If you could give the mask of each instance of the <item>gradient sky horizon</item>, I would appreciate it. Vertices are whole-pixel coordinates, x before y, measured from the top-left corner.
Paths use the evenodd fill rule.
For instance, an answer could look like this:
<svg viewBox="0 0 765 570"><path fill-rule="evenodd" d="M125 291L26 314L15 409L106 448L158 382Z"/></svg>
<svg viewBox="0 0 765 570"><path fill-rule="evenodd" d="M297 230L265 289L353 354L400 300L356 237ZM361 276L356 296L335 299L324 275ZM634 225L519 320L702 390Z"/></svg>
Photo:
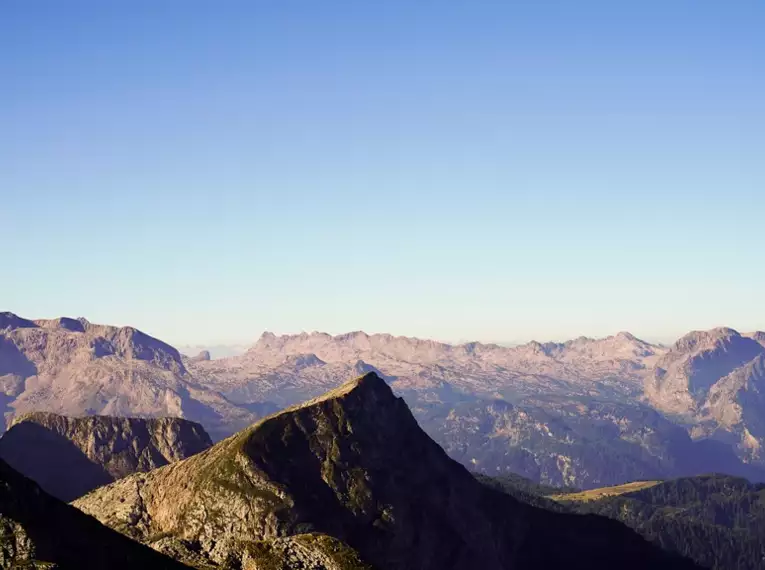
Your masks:
<svg viewBox="0 0 765 570"><path fill-rule="evenodd" d="M92 321L131 325L178 344L250 342L265 329L277 332L365 330L455 341L468 339L513 342L607 335L626 329L643 338L669 340L691 330L726 325L742 330L765 329L763 241L765 188L765 2L751 0L728 2L700 0L485 2L134 1L124 2L7 0L0 5L0 222L3 237L0 307L28 317L85 316Z"/></svg>

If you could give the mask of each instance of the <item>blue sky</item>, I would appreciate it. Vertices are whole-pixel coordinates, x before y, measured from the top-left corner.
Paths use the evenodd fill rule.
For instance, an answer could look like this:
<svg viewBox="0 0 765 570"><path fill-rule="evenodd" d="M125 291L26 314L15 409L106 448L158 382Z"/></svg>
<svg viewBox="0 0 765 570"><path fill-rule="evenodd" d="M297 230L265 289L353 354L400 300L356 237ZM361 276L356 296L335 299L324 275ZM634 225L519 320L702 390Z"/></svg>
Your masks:
<svg viewBox="0 0 765 570"><path fill-rule="evenodd" d="M726 324L742 330L764 328L765 92L765 3L758 0L528 1L521 2L405 1L102 2L7 0L0 5L0 211L2 235L1 307L29 317L85 316L94 321L134 325L177 344L250 341L266 329L278 332L369 330L450 340L542 340L611 334L624 329L648 338L669 339L690 329Z"/></svg>

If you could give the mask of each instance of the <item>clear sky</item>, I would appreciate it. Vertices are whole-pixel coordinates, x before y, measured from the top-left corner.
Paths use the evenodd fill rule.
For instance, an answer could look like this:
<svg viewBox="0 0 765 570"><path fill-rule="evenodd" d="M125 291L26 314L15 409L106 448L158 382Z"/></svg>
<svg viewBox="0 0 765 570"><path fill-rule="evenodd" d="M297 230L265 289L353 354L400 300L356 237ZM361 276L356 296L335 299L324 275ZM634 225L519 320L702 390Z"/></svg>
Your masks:
<svg viewBox="0 0 765 570"><path fill-rule="evenodd" d="M762 0L356 1L150 1L4 0L0 5L0 307L28 317L85 316L93 321L133 325L175 343L247 342L266 329L278 332L363 330L437 338L513 341L607 335L625 329L648 338L668 339L691 329L725 324L743 330L765 327L765 4Z"/></svg>

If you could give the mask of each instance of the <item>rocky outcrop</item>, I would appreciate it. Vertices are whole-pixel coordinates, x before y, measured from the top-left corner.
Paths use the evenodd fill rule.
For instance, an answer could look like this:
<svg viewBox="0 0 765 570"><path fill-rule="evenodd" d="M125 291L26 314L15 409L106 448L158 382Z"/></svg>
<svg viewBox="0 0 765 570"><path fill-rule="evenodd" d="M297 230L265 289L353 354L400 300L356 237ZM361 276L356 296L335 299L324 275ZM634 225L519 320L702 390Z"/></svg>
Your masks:
<svg viewBox="0 0 765 570"><path fill-rule="evenodd" d="M252 544L312 533L330 536L348 545L374 567L389 570L420 569L589 568L690 568L694 565L666 555L621 525L604 519L554 513L535 508L480 484L422 431L402 399L395 397L387 383L372 372L309 402L280 412L195 456L144 474L134 475L97 490L76 501L75 505L113 528L155 547L205 557L211 564L245 564Z"/></svg>
<svg viewBox="0 0 765 570"><path fill-rule="evenodd" d="M70 570L92 569L97 570L133 570L137 568L180 570L185 566L100 524L93 518L47 494L34 483L17 472L0 459L0 569L30 568Z"/></svg>
<svg viewBox="0 0 765 570"><path fill-rule="evenodd" d="M202 350L195 356L188 359L189 361L194 362L205 362L211 360L211 353L207 350Z"/></svg>
<svg viewBox="0 0 765 570"><path fill-rule="evenodd" d="M717 381L765 352L765 348L753 339L741 335L732 328L720 328L707 331L693 331L677 341L668 354L658 361L651 375L645 383L645 395L652 404L663 411L683 416L693 416L703 405L712 387Z"/></svg>
<svg viewBox="0 0 765 570"><path fill-rule="evenodd" d="M243 551L241 565L243 570L372 570L372 567L365 563L355 551L340 541L330 536L316 533L309 533L256 542L247 546Z"/></svg>
<svg viewBox="0 0 765 570"><path fill-rule="evenodd" d="M50 413L36 412L20 417L0 439L0 457L18 471L40 484L43 489L60 499L68 502L98 487L137 472L143 472L189 457L206 449L213 444L200 424L177 418L140 419L97 416L71 418Z"/></svg>
<svg viewBox="0 0 765 570"><path fill-rule="evenodd" d="M763 331L756 331L754 332L745 334L744 336L751 338L759 343L765 347L765 332Z"/></svg>

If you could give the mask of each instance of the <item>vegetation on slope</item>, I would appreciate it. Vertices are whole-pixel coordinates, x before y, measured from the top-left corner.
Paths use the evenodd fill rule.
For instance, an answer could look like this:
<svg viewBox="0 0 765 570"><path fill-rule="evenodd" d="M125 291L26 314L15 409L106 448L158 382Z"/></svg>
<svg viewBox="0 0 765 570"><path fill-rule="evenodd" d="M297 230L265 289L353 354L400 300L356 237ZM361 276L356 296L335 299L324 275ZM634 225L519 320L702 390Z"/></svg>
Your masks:
<svg viewBox="0 0 765 570"><path fill-rule="evenodd" d="M642 481L619 486L573 493L548 493L549 489L535 488L517 477L520 487L513 488L513 479L505 478L503 482L484 477L478 479L523 500L530 498L531 503L544 505L546 501L556 503L560 509L575 513L600 515L621 521L664 549L690 558L702 566L716 570L760 570L765 568L765 485L751 483L744 479L725 475L707 475L664 481Z"/></svg>
<svg viewBox="0 0 765 570"><path fill-rule="evenodd" d="M661 483L660 481L637 481L620 485L569 493L558 493L548 494L548 498L555 501L568 502L582 502L593 501L609 497L622 495L646 489Z"/></svg>
<svg viewBox="0 0 765 570"><path fill-rule="evenodd" d="M579 503L577 512L596 514L620 520L663 548L691 558L702 565L717 570L752 570L765 568L765 485L750 483L744 479L721 475L710 475L669 481L634 492L595 501Z"/></svg>

